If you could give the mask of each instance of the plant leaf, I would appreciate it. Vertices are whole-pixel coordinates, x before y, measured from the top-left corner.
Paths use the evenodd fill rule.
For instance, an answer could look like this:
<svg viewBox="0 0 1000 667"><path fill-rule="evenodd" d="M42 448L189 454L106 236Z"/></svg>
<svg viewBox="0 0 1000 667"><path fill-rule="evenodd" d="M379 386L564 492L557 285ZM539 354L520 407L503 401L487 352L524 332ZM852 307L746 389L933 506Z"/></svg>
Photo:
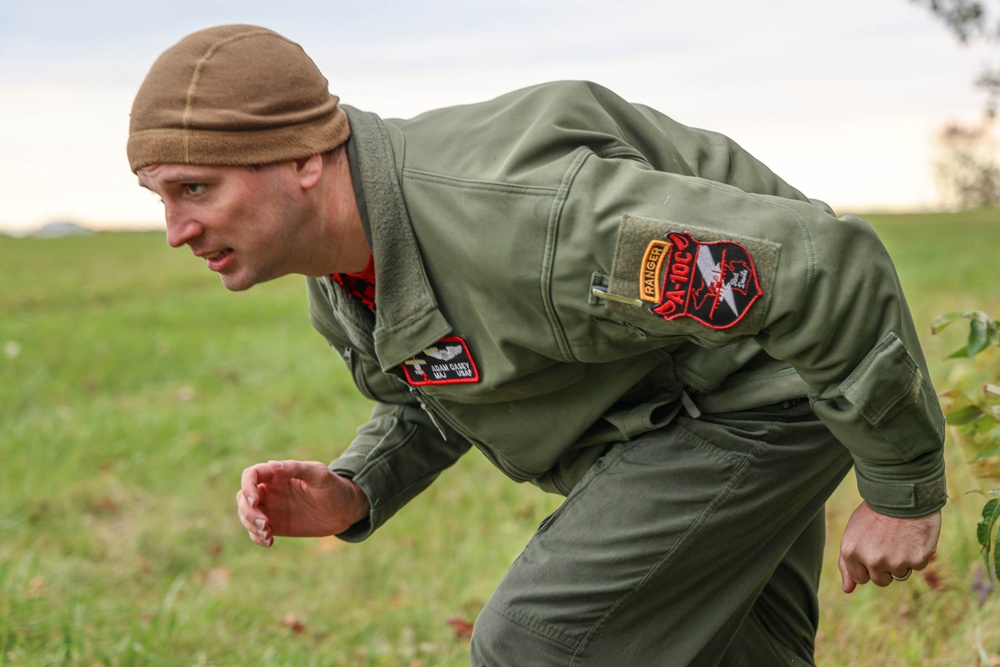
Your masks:
<svg viewBox="0 0 1000 667"><path fill-rule="evenodd" d="M983 505L983 520L976 525L976 538L983 549L983 561L986 565L986 568L992 579L994 572L990 562L990 555L993 550L993 529L997 522L997 513L1000 506L1000 498L994 498Z"/></svg>
<svg viewBox="0 0 1000 667"><path fill-rule="evenodd" d="M996 457L1000 455L1000 447L997 447L996 449L975 455L970 461L979 461Z"/></svg>
<svg viewBox="0 0 1000 667"><path fill-rule="evenodd" d="M954 389L947 392L943 392L939 394L939 398L943 399L943 410L946 415L952 413L957 412L971 405L975 405L973 399L966 393L960 390Z"/></svg>
<svg viewBox="0 0 1000 667"><path fill-rule="evenodd" d="M1000 578L1000 535L997 535L996 539L994 543L993 556L994 556L993 563L993 573Z"/></svg>
<svg viewBox="0 0 1000 667"><path fill-rule="evenodd" d="M946 413L946 420L948 424L958 426L970 424L975 422L982 418L985 414L981 407L974 405L969 405L961 409L951 412Z"/></svg>
<svg viewBox="0 0 1000 667"><path fill-rule="evenodd" d="M973 319L970 323L970 330L967 345L968 356L972 357L986 349L990 344L988 327L987 323L979 319Z"/></svg>
<svg viewBox="0 0 1000 667"><path fill-rule="evenodd" d="M995 430L997 423L992 413L985 411L981 406L977 406L983 412L981 417L967 424L961 426L960 428L970 434L979 438L984 438L988 439L990 433Z"/></svg>
<svg viewBox="0 0 1000 667"><path fill-rule="evenodd" d="M956 321L967 318L970 322L970 330L966 346L950 354L947 358L968 358L974 356L991 345L997 343L1000 338L1000 322L991 319L985 312L977 310L976 311L954 312L941 315L934 319L931 326L932 334L935 334Z"/></svg>
<svg viewBox="0 0 1000 667"><path fill-rule="evenodd" d="M977 539L982 548L984 563L991 577L1000 573L995 567L1000 562L995 549L993 536L995 527L1000 515L1000 498L993 498L984 505L982 512L982 519L977 526ZM994 557L991 559L991 552Z"/></svg>
<svg viewBox="0 0 1000 667"><path fill-rule="evenodd" d="M940 315L933 320L931 324L931 330L932 334L935 334L956 321L960 319L967 318L971 316L972 311L967 311L965 312L953 312Z"/></svg>

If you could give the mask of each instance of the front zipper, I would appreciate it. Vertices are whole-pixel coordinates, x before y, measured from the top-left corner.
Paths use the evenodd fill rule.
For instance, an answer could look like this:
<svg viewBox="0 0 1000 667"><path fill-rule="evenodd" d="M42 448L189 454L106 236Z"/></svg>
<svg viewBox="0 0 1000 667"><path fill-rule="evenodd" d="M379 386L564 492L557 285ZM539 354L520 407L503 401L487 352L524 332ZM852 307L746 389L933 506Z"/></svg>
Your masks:
<svg viewBox="0 0 1000 667"><path fill-rule="evenodd" d="M480 450L492 464L513 480L523 482L532 480L536 477L517 468L501 457L489 447L476 439L446 416L446 412L435 402L433 398L407 383L411 393L418 401L421 407L427 414L446 442L447 438L441 424L442 422ZM405 381L401 377L399 381Z"/></svg>
<svg viewBox="0 0 1000 667"><path fill-rule="evenodd" d="M408 383L403 377L393 374L399 381L404 383L427 415L445 442L449 441L442 422L480 450L492 464L509 477L517 481L528 481L536 477L514 467L488 447L470 435L445 416L445 412L431 398ZM356 330L352 322L347 322L340 309L335 307L334 313L349 341L348 352L355 352L379 365L374 349L367 340L361 339L354 334ZM357 382L358 379L364 380L363 370L349 362L356 384L364 395L372 393L367 388L367 382ZM330 294L335 294L336 291L331 281L327 280ZM334 298L339 300L339 293ZM374 401L374 395L369 395Z"/></svg>
<svg viewBox="0 0 1000 667"><path fill-rule="evenodd" d="M411 393L418 401L422 410L427 414L431 421L437 429L443 440L447 443L448 439L447 436L442 426L434 412L430 409L424 401L423 395L413 386L408 386Z"/></svg>

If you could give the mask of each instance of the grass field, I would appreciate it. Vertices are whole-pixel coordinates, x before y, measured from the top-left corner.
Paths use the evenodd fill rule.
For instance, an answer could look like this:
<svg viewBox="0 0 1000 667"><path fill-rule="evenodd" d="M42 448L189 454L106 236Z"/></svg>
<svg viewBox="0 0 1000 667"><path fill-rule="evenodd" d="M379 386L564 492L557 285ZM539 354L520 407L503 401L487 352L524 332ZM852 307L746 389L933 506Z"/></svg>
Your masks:
<svg viewBox="0 0 1000 667"><path fill-rule="evenodd" d="M462 633L538 523L559 501L531 487L510 483L473 452L364 545L345 545L334 539L280 540L268 551L254 546L236 520L234 497L242 467L269 458L333 459L367 415L370 405L357 396L341 363L308 324L301 278L286 278L234 296L186 252L171 251L158 234L102 234L66 239L0 239L0 665L126 666L131 665L382 665L418 667L467 664L467 638ZM929 574L883 590L868 585L849 597L840 592L835 553L842 527L858 499L850 482L829 503L830 538L822 587L823 619L817 654L821 666L1000 665L1000 594L979 598L980 563L974 532L981 500L963 493L985 483L971 477L957 448L949 444L951 502L937 560ZM971 214L871 217L897 261L920 331L940 312L970 308L996 311L1000 300L996 263L1000 242L1000 213L985 211ZM946 337L924 337L937 385L971 381L968 366L942 359L962 341L958 328Z"/></svg>

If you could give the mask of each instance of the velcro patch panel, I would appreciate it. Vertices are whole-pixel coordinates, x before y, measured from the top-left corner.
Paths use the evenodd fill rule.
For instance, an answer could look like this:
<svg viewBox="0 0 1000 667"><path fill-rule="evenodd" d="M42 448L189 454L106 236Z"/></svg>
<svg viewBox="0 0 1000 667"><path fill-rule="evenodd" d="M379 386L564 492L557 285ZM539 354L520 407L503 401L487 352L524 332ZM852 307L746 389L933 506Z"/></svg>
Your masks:
<svg viewBox="0 0 1000 667"><path fill-rule="evenodd" d="M652 315L667 321L690 322L715 330L727 330L747 334L759 331L764 322L781 245L762 239L749 238L672 222L625 215L620 229L607 292L609 307L629 309L629 304L641 305Z"/></svg>

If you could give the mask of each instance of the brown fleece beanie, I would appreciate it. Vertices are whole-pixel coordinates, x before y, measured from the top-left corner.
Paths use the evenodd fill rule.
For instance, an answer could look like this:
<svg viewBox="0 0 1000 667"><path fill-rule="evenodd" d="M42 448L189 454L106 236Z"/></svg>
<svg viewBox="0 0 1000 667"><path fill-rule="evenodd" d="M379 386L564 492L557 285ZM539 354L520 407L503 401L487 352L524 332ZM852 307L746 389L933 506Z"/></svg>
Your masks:
<svg viewBox="0 0 1000 667"><path fill-rule="evenodd" d="M246 25L225 25L190 34L161 55L153 65L136 95L132 108L127 151L132 172L150 164L259 165L321 154L343 144L351 134L347 118L336 96L330 94L328 81L299 45L268 29Z"/></svg>

